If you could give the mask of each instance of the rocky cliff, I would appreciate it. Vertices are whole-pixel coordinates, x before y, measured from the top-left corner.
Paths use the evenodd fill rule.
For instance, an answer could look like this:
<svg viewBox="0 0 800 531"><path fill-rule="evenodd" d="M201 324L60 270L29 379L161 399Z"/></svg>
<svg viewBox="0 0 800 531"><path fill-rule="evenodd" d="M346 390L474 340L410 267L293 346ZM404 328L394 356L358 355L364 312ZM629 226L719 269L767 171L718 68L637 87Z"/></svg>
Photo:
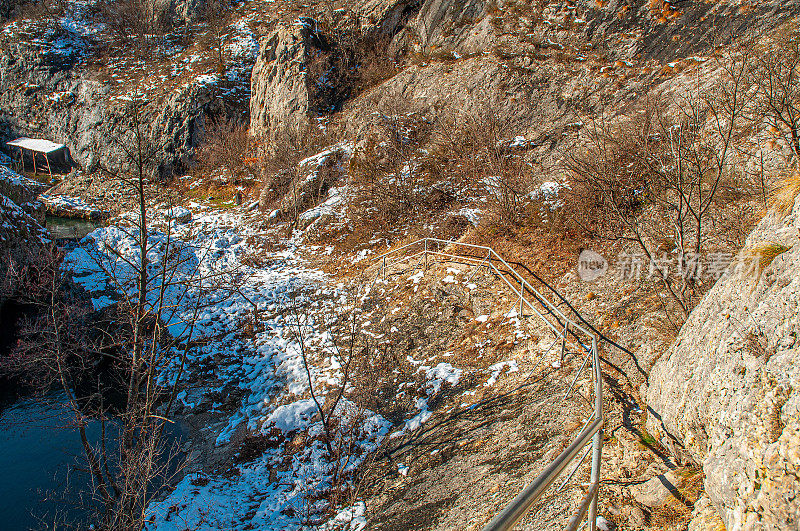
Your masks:
<svg viewBox="0 0 800 531"><path fill-rule="evenodd" d="M500 119L531 135L571 125L577 117L603 109L614 116L646 94L669 89L674 75L700 56L730 43L736 36L767 32L800 10L800 2L760 1L743 8L738 2L577 1L573 2L486 2L482 0L374 0L347 7L339 25L323 24L311 18L282 23L262 41L260 55L252 77L251 131L257 134L306 121L311 116L338 114L351 134L360 135L376 110L397 110L399 106L436 115L448 110L487 113L489 109ZM351 50L355 55L346 75L339 71L341 64L332 63L311 73L308 62L337 48ZM340 98L332 105L317 105L319 94L332 78L354 86L336 88ZM378 58L392 65L371 84L362 84L364 73ZM361 57L375 42L379 43L376 57Z"/></svg>
<svg viewBox="0 0 800 531"><path fill-rule="evenodd" d="M306 65L307 57L311 52L311 28L299 24L288 26L281 26L261 41L259 54L253 70L252 85L252 96L250 104L250 133L256 136L268 136L270 132L285 127L296 127L306 122L310 108L311 94L312 89L306 78L307 69Z"/></svg>
<svg viewBox="0 0 800 531"><path fill-rule="evenodd" d="M94 26L78 25L76 20L59 21L19 21L8 24L0 34L0 143L20 136L42 137L67 145L73 162L85 170L94 171L101 160L110 166L124 166L126 157L121 145L129 141L124 132L131 129L131 119L125 104L133 98L145 101L141 117L144 137L153 156L147 163L155 175L165 177L185 171L211 120L238 114L236 101L242 98L232 88L238 80L219 79L215 74L185 76L183 72L188 61L170 65L171 60L183 59L180 53L165 56L162 50L144 52L155 57L103 57L105 42ZM253 60L245 58L235 67L248 73ZM165 44L173 53L182 51L177 44ZM161 71L170 72L181 80L177 83ZM147 76L159 78L158 84Z"/></svg>
<svg viewBox="0 0 800 531"><path fill-rule="evenodd" d="M798 240L800 225L800 198L786 219L772 214L764 219L748 238L748 245L740 256L743 264L734 264L694 310L675 343L657 362L652 370L646 396L651 410L647 425L663 445L685 459L694 460L703 466L706 490L729 530L750 529L796 529L800 524L800 339L800 246ZM763 268L760 273L751 267L758 261ZM786 248L790 248L769 262L768 258Z"/></svg>

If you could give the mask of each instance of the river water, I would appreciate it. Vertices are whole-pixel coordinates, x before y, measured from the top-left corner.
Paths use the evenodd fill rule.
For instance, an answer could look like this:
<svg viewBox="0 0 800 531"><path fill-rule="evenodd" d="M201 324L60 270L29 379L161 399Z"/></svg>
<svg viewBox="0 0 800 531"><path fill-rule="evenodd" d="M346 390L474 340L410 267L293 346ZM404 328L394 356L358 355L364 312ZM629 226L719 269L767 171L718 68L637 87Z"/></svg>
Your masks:
<svg viewBox="0 0 800 531"><path fill-rule="evenodd" d="M89 477L76 469L81 465L82 447L78 432L73 426L75 415L68 407L64 393L51 393L44 396L31 396L19 388L19 382L2 378L0 382L0 494L0 529L11 531L51 528L56 521L78 522L82 514L76 499L88 493ZM2 325L0 332L0 356L5 356L16 341L17 321L25 317L30 309L11 300L0 306L0 318ZM47 225L55 239L82 238L97 226L90 222L47 217ZM99 421L88 425L88 435L96 441L100 430Z"/></svg>
<svg viewBox="0 0 800 531"><path fill-rule="evenodd" d="M54 393L43 397L20 398L0 410L0 469L3 473L0 482L0 528L11 531L45 528L57 518L63 521L75 522L80 519L81 513L75 501L81 495L87 493L88 476L75 470L81 463L82 447L77 430L71 427L75 415L67 409L65 395ZM95 441L99 434L100 422L93 422L88 427L89 437Z"/></svg>
<svg viewBox="0 0 800 531"><path fill-rule="evenodd" d="M64 521L73 525L85 520L91 483L89 475L82 471L85 467L83 448L79 434L74 424L75 414L70 408L66 395L62 391L41 396L19 395L15 384L3 379L0 383L0 531L27 531L33 529L62 529ZM80 239L100 225L96 222L48 217L47 226L55 240ZM15 341L15 322L25 313L10 300L0 308L0 356L5 356ZM87 427L87 435L92 444L100 439L101 428L100 421L90 421ZM166 436L169 443L178 443L184 438L179 427L168 425Z"/></svg>
<svg viewBox="0 0 800 531"><path fill-rule="evenodd" d="M102 226L102 222L68 218L53 216L46 216L45 220L45 224L52 237L57 240L70 239L81 239L98 227Z"/></svg>
<svg viewBox="0 0 800 531"><path fill-rule="evenodd" d="M63 393L55 392L42 397L20 397L4 407L0 406L0 514L0 528L4 531L27 531L31 529L61 529L64 522L73 525L84 520L90 505L90 477L82 470L86 467L80 436L74 425L75 415L69 407L66 397ZM182 442L184 436L179 426L168 424L165 434L169 445ZM97 444L101 435L101 422L91 420L87 427L87 437L92 444ZM106 425L107 434L114 429L114 423ZM181 457L177 456L172 466L178 466Z"/></svg>

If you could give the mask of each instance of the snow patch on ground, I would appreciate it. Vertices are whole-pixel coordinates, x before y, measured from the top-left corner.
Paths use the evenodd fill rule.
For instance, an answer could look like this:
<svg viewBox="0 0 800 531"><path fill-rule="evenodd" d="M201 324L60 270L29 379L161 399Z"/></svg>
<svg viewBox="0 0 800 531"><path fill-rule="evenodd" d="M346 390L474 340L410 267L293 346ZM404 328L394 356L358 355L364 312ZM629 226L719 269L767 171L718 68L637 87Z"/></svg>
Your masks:
<svg viewBox="0 0 800 531"><path fill-rule="evenodd" d="M325 446L317 436L323 429L314 403L308 396L308 384L300 350L291 331L295 323L281 311L290 295L307 299L314 294L331 306L340 301L342 288L325 285L325 274L302 265L295 246L273 255L269 265L256 268L243 259L251 249L245 241L258 238L257 224L245 218L246 214L195 212L190 222L170 226L174 239L170 240L163 232L155 230L148 235L151 277L158 286L158 272L167 267L177 270L166 291L167 304L161 316L173 337L186 338L193 308L199 309L193 337L202 345L192 352L186 369L191 374L205 364L205 369L213 371L214 381L235 383L245 394L240 408L231 414L216 443L225 445L239 426L243 425L252 433L269 435L276 429L287 435L305 431L310 436L304 449L294 455L287 470L283 448L269 450L252 462L236 466L237 473L223 477L187 475L164 500L149 507L153 521L148 530L219 529L302 529L299 515L323 509L308 502L315 492L326 492L336 464L325 458ZM95 230L67 255L64 263L76 281L88 291L96 308L109 305L124 292L133 293L135 276L130 264L138 260L137 231L120 225ZM359 422L354 447L356 451L347 468L352 471L388 434L391 425L377 414L361 410L345 399L338 403L336 413L343 423ZM239 291L203 288L187 281L199 275L227 276L239 281ZM357 505L340 511L329 524L341 527L342 522L357 530L363 528L363 508ZM263 328L247 339L239 334L241 321L253 313L252 300L262 316ZM316 382L336 380L342 365L332 362L326 372L314 367L311 373ZM324 333L311 330L307 340L318 345L328 340ZM161 376L165 384L174 380L178 367ZM185 407L195 406L184 397ZM111 271L116 283L105 273Z"/></svg>
<svg viewBox="0 0 800 531"><path fill-rule="evenodd" d="M418 372L424 371L427 379L427 383L426 387L428 396L432 396L439 392L443 383L449 383L452 387L457 384L463 372L462 370L454 367L448 363L440 363L434 367L422 366L418 368Z"/></svg>
<svg viewBox="0 0 800 531"><path fill-rule="evenodd" d="M491 365L488 369L491 373L490 377L484 385L489 386L494 385L497 381L501 373L505 369L507 369L506 373L517 372L519 369L516 360L511 360L509 361L504 361Z"/></svg>
<svg viewBox="0 0 800 531"><path fill-rule="evenodd" d="M484 214L482 210L475 208L465 207L455 212L455 215L460 215L466 217L473 226L477 226Z"/></svg>
<svg viewBox="0 0 800 531"><path fill-rule="evenodd" d="M560 197L562 190L566 190L570 189L569 183L561 183L553 181L548 181L541 184L538 189L534 190L530 195L531 199L537 200L541 200L546 208L551 212L563 207L564 201Z"/></svg>
<svg viewBox="0 0 800 531"><path fill-rule="evenodd" d="M52 212L58 215L66 215L78 217L96 219L104 216L105 213L93 205L80 198L65 195L53 194L41 194L39 198L45 206L48 212Z"/></svg>

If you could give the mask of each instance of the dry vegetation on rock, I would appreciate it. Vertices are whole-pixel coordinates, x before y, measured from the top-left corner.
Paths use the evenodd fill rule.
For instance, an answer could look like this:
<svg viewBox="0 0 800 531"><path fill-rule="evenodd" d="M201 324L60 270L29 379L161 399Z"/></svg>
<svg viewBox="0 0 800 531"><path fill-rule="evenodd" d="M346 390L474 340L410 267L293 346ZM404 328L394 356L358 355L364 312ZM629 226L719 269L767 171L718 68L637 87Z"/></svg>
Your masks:
<svg viewBox="0 0 800 531"><path fill-rule="evenodd" d="M456 261L394 268L384 281L371 259L424 236L491 246L537 288L600 335L608 396L602 515L621 529L686 529L690 521L731 522L736 500L718 488L720 469L703 469L707 435L674 419L660 428L647 396L668 407L649 375L655 370L666 387L665 363L674 363L695 308L713 315L708 297L737 255L758 271L740 280L750 298L771 287L797 246L792 227L800 185L800 39L797 2L683 2L659 1L409 2L208 2L193 12L169 8L190 4L128 0L96 3L84 16L104 29L81 37L81 48L61 64L81 65L116 103L104 105L95 122L123 129L126 99L142 102L139 177L142 190L163 187L193 209L240 215L256 228L244 265L267 277L282 256L297 252L304 264L327 271L329 284L363 297L338 304L325 295L293 291L296 304L267 310L239 289L253 307L235 336L246 352L273 327L296 343L307 387L295 395L258 396L267 411L311 400L313 423L286 431L260 420L241 426L214 459L229 473L267 458L281 461L267 477L291 471L313 448L331 474L281 515L314 526L366 500L368 525L382 529L448 529L479 525L511 498L579 429L590 381L582 377L566 403L556 401L582 360L570 350L558 359L545 353L544 331L508 316L513 299L486 270L468 270ZM123 137L86 123L52 95L90 107L101 99L70 88L68 80L30 78L27 88L0 97L18 109L34 105L62 127L10 121L7 129L79 136L78 162L98 169L84 141L116 158L132 154ZM68 14L70 2L25 3L8 15L46 36ZM767 381L765 443L789 449L785 390ZM754 361L731 372L744 377L774 361L778 346L755 328L740 341ZM557 528L581 497L572 486L539 509L533 528ZM577 255L588 248L608 259L608 273L591 283L577 277ZM377 414L394 434L373 446L359 446ZM756 241L750 233L765 213L778 220ZM76 194L92 179L75 174L60 187ZM786 479L770 469L771 486Z"/></svg>

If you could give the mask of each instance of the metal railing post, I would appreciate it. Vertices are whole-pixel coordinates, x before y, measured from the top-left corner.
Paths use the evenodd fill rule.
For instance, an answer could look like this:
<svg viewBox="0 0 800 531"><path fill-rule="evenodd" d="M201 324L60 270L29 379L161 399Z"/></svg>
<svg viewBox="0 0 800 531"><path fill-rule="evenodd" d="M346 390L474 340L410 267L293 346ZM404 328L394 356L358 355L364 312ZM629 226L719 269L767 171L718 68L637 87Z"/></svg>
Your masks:
<svg viewBox="0 0 800 531"><path fill-rule="evenodd" d="M386 280L386 257L384 256L383 260L383 264L382 268L383 272L383 280Z"/></svg>
<svg viewBox="0 0 800 531"><path fill-rule="evenodd" d="M587 508L596 498L597 492L599 488L599 484L592 484L580 504L578 512L572 516L567 525L566 531L577 531L583 518L586 514Z"/></svg>
<svg viewBox="0 0 800 531"><path fill-rule="evenodd" d="M566 339L568 332L569 322L565 321L564 331L562 337L561 347L560 362L563 364L564 359L565 355L565 347Z"/></svg>
<svg viewBox="0 0 800 531"><path fill-rule="evenodd" d="M424 241L424 265L426 272L428 269L428 241L427 237Z"/></svg>
<svg viewBox="0 0 800 531"><path fill-rule="evenodd" d="M588 527L589 531L596 531L596 525L597 511L599 492L600 468L602 453L603 430L602 428L593 436L593 451L591 475L591 483L598 485L589 508L589 523ZM597 336L593 334L592 343L594 376L595 384L595 419L603 419L602 376L598 350Z"/></svg>

